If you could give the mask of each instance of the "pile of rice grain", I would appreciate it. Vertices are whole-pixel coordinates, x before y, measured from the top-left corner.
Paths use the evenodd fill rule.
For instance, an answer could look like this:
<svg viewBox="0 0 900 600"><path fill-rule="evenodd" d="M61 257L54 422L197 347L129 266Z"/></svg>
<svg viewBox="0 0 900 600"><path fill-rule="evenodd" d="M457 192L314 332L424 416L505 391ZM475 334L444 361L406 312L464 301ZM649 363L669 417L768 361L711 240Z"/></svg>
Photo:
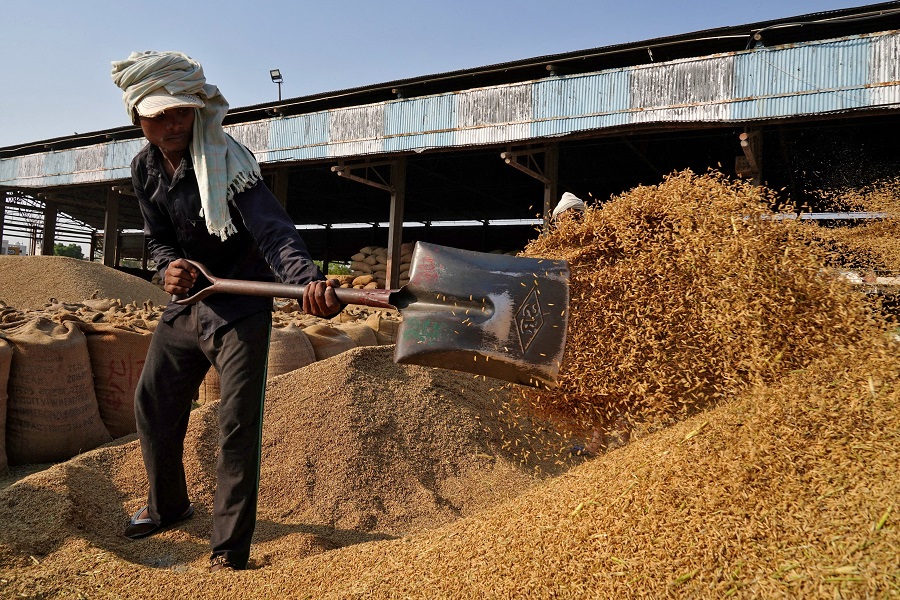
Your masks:
<svg viewBox="0 0 900 600"><path fill-rule="evenodd" d="M440 526L518 495L548 475L561 472L582 459L570 456L567 440L533 422L514 417L498 385L455 372L392 363L393 346L361 347L272 379L267 386L258 528L253 558L258 565L298 555L282 545L286 536L311 553L374 539L384 539ZM75 540L105 549L130 562L147 566L189 568L205 566L213 496L218 433L217 402L193 411L185 445L185 469L197 515L182 527L144 542L132 543L120 537L123 522L146 501L146 482L138 444L133 436L19 480L0 492L0 571L25 565L30 557L67 552L66 547Z"/></svg>
<svg viewBox="0 0 900 600"><path fill-rule="evenodd" d="M900 459L900 348L875 338L867 349L843 349L775 383L750 389L741 397L589 461L518 496L444 526L398 538L302 523L262 505L252 570L208 575L204 571L209 520L206 505L183 527L144 541L129 542L115 535L125 514L117 500L133 508L141 486L134 443L100 450L24 480L0 495L0 597L260 599L279 598L482 598L486 597L623 598L671 598L893 597L900 586L897 551L900 546L900 481L895 472ZM306 482L301 479L281 491L302 501Z"/></svg>
<svg viewBox="0 0 900 600"><path fill-rule="evenodd" d="M142 503L146 485L137 442L116 443L27 477L0 492L0 596L80 598L430 598L891 597L899 591L900 505L900 346L884 329L885 323L847 284L822 267L830 258L790 224L761 219L771 198L766 191L716 177L680 173L656 187L639 188L534 242L530 254L568 258L573 270L571 330L560 392L526 398L533 407L511 402L508 391L467 375L431 369L390 367L385 347L361 348L274 379L268 389L260 512L250 571L206 575L215 446L215 403L194 411L185 459L197 515L181 527L137 543L118 537L125 518ZM620 418L644 419L644 432L628 444L571 467L564 440L521 416L532 407L570 422Z"/></svg>
<svg viewBox="0 0 900 600"><path fill-rule="evenodd" d="M900 276L900 178L896 179L875 181L866 187L824 191L818 193L831 211L838 212L861 212L881 215L881 218L867 220L848 226L824 227L810 227L810 237L820 244L830 245L839 259L838 264L847 268Z"/></svg>
<svg viewBox="0 0 900 600"><path fill-rule="evenodd" d="M122 304L135 304L139 306L148 300L156 304L166 305L170 296L153 284L138 277L122 272L99 263L59 256L0 256L0 300L9 306L22 310L40 309L54 300L58 302L77 302L91 298L119 299Z"/></svg>
<svg viewBox="0 0 900 600"><path fill-rule="evenodd" d="M885 327L883 320L846 281L824 268L833 258L824 247L810 243L806 224L796 220L775 220L769 207L777 204L773 192L712 173L701 176L688 171L673 174L658 186L642 186L612 199L599 208L589 208L580 221L565 221L556 230L533 241L526 249L526 255L568 259L571 270L571 307L566 349L557 389L522 395L538 411L598 432L601 443L665 426L741 392L748 385L772 381L832 352L835 344L857 346L870 336L870 330Z"/></svg>

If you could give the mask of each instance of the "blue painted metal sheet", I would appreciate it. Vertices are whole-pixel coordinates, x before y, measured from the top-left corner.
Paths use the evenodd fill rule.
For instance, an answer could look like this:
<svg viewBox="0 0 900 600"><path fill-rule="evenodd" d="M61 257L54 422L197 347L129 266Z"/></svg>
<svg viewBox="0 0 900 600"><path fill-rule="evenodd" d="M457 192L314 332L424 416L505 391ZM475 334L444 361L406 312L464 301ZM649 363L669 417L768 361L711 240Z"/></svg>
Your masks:
<svg viewBox="0 0 900 600"><path fill-rule="evenodd" d="M628 110L630 99L630 71L621 69L590 75L547 79L535 82L532 88L533 119L530 133L532 137L563 135L576 132L625 124L629 118Z"/></svg>
<svg viewBox="0 0 900 600"><path fill-rule="evenodd" d="M260 158L261 162L292 160L307 160L324 158L328 156L327 148L329 132L329 113L324 111L309 114L273 119L268 122L268 146L266 155Z"/></svg>
<svg viewBox="0 0 900 600"><path fill-rule="evenodd" d="M774 118L798 114L812 114L869 107L870 95L866 86L871 82L869 68L873 41L869 38L855 38L819 44L760 49L736 56L732 118L739 120Z"/></svg>
<svg viewBox="0 0 900 600"><path fill-rule="evenodd" d="M387 103L384 112L384 149L388 152L418 150L440 147L450 147L456 145L454 132L457 128L458 100L457 94L443 94L439 95Z"/></svg>

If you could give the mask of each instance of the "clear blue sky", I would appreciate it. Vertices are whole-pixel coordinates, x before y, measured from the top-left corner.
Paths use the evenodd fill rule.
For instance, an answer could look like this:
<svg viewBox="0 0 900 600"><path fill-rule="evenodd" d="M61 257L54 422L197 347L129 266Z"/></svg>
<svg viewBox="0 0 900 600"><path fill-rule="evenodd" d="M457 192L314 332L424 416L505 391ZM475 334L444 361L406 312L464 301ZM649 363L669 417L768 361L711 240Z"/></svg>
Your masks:
<svg viewBox="0 0 900 600"><path fill-rule="evenodd" d="M872 4L850 0L538 0L493 1L489 0L350 0L338 1L278 0L196 2L191 0L136 2L100 0L0 0L2 52L0 56L0 147L128 125L120 93L110 80L110 64L136 50L179 50L202 62L208 82L218 86L233 108L277 100L277 86L270 81L269 69L279 68L283 74L282 97L289 98L498 63L834 9Z"/></svg>

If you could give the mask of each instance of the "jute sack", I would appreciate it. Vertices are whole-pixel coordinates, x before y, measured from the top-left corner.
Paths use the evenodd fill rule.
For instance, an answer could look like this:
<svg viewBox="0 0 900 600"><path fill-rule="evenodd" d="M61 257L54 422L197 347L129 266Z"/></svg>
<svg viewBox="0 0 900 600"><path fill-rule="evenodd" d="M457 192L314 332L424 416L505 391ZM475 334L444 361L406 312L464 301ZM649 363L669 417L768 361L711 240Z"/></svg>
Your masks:
<svg viewBox="0 0 900 600"><path fill-rule="evenodd" d="M303 333L303 329L293 324L289 324L284 327L272 327L269 349L267 373L267 379L304 367L316 361L315 351L307 336Z"/></svg>
<svg viewBox="0 0 900 600"><path fill-rule="evenodd" d="M219 375L216 369L211 365L198 391L198 403L201 405L219 400L221 396Z"/></svg>
<svg viewBox="0 0 900 600"><path fill-rule="evenodd" d="M358 277L357 277L352 280L352 285L355 286L359 285L360 286L364 286L376 280L372 275L363 275Z"/></svg>
<svg viewBox="0 0 900 600"><path fill-rule="evenodd" d="M135 391L146 357L152 336L148 333L142 333L108 324L92 324L79 325L86 337L94 380L94 388L98 403L99 413L113 439L136 432L134 405Z"/></svg>
<svg viewBox="0 0 900 600"><path fill-rule="evenodd" d="M368 317L365 324L374 331L378 345L396 344L397 334L401 320L387 319L381 312L375 312Z"/></svg>
<svg viewBox="0 0 900 600"><path fill-rule="evenodd" d="M317 324L303 329L304 334L307 336L314 350L317 361L329 358L356 347L356 343L347 333L332 326L327 325Z"/></svg>
<svg viewBox="0 0 900 600"><path fill-rule="evenodd" d="M9 377L6 436L6 453L10 465L32 464L63 461L112 440L100 416L92 379L91 366L85 336L72 321L58 323L39 317L3 331L3 335L13 348Z"/></svg>
<svg viewBox="0 0 900 600"><path fill-rule="evenodd" d="M8 467L5 438L7 406L8 396L7 390L8 380L13 351L9 344L0 337L0 474L4 473Z"/></svg>
<svg viewBox="0 0 900 600"><path fill-rule="evenodd" d="M336 323L334 327L348 334L354 341L357 347L374 346L379 345L374 331L364 322L357 321L355 322L346 322Z"/></svg>

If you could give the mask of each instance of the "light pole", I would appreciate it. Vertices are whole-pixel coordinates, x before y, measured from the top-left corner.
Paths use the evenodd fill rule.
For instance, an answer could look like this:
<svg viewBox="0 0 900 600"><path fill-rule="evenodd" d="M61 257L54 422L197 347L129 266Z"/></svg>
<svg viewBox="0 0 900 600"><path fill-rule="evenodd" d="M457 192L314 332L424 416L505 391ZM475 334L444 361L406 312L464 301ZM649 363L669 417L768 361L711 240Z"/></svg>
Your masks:
<svg viewBox="0 0 900 600"><path fill-rule="evenodd" d="M270 69L270 74L272 81L278 85L278 99L280 102L282 98L281 95L281 86L283 79L279 69Z"/></svg>

